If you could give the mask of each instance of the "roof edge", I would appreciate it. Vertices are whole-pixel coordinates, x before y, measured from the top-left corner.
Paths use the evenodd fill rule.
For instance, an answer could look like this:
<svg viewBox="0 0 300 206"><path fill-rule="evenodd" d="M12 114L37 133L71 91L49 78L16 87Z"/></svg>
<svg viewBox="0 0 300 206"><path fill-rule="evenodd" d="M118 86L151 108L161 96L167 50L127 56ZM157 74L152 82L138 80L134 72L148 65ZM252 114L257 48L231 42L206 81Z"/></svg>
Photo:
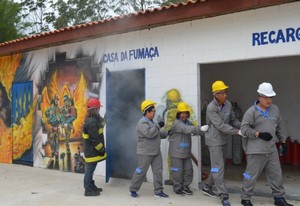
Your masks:
<svg viewBox="0 0 300 206"><path fill-rule="evenodd" d="M23 52L54 46L96 38L138 30L148 29L165 25L205 18L232 13L265 7L288 3L298 1L296 0L225 0L197 0L195 1L188 1L185 3L180 3L176 5L172 4L172 5L145 11L111 18L99 21L69 27L23 38L14 40L0 44L0 56L8 55Z"/></svg>

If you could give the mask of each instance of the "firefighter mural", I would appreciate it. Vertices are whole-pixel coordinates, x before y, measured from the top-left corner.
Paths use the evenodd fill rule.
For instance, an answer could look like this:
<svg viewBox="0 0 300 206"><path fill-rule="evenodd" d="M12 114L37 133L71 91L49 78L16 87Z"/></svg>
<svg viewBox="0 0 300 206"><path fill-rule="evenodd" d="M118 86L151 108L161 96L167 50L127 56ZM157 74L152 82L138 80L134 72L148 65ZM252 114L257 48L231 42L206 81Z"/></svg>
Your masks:
<svg viewBox="0 0 300 206"><path fill-rule="evenodd" d="M58 58L60 61L49 64L49 71L45 83L42 88L42 98L41 105L43 129L43 135L46 137L41 152L44 160L43 163L47 168L82 173L84 172L85 166L83 157L82 132L82 128L85 117L87 113L87 102L90 95L99 95L100 87L100 78L99 80L100 67L91 67L90 59L85 58L85 64L79 59L74 59L71 61L65 61L65 56ZM79 60L82 64L77 64Z"/></svg>
<svg viewBox="0 0 300 206"><path fill-rule="evenodd" d="M158 105L156 111L157 109L157 115L156 117L158 122L160 121L164 121L165 125L163 129L166 131L168 131L171 129L174 122L176 118L177 110L177 105L181 102L183 102L180 91L176 88L172 88L166 92L162 98L162 103L165 103L165 105L163 104ZM166 186L167 185L172 185L173 183L171 179L172 175L171 167L171 163L169 155L168 154L167 161L168 161L169 175L170 179L165 181ZM197 123L197 118L192 107L189 104L190 116L190 120L195 126ZM195 163L198 164L197 159L193 156L192 158Z"/></svg>

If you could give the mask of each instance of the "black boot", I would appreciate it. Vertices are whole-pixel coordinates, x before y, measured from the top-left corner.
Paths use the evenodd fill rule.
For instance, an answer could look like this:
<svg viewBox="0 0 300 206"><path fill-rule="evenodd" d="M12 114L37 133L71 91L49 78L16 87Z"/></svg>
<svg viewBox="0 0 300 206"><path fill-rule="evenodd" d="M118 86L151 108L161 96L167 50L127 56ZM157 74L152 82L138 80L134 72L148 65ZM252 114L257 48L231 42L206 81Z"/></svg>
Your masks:
<svg viewBox="0 0 300 206"><path fill-rule="evenodd" d="M243 206L253 206L253 205L250 200L242 200L241 203Z"/></svg>
<svg viewBox="0 0 300 206"><path fill-rule="evenodd" d="M104 190L102 188L98 188L95 184L93 180L93 190L95 190L101 192Z"/></svg>
<svg viewBox="0 0 300 206"><path fill-rule="evenodd" d="M274 205L279 206L294 206L291 204L287 203L284 197L274 197L274 201L275 199L274 204Z"/></svg>
<svg viewBox="0 0 300 206"><path fill-rule="evenodd" d="M84 196L99 196L100 194L100 192L95 190L86 191L88 190L86 190L84 194Z"/></svg>

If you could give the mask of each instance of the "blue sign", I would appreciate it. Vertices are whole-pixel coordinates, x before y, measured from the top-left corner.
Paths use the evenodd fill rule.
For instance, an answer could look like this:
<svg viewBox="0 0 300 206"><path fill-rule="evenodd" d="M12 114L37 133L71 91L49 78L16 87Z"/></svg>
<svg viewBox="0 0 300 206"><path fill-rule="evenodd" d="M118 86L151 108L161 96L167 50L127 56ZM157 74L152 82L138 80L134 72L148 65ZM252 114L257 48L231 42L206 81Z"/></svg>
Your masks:
<svg viewBox="0 0 300 206"><path fill-rule="evenodd" d="M267 31L252 33L252 46L258 46L270 44L288 43L291 42L300 41L300 27L298 28L290 28L275 30Z"/></svg>
<svg viewBox="0 0 300 206"><path fill-rule="evenodd" d="M159 52L157 47L147 47L143 48L133 49L127 51L117 52L105 53L103 56L103 63L110 63L128 61L142 59L147 59L152 61L155 58L159 57Z"/></svg>

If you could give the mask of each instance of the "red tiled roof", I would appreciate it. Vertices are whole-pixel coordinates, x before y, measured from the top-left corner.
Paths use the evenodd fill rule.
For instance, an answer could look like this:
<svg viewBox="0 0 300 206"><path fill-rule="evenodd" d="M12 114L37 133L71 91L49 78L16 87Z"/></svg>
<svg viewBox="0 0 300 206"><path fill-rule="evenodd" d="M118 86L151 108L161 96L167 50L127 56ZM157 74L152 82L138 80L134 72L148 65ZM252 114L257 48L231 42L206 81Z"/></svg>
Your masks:
<svg viewBox="0 0 300 206"><path fill-rule="evenodd" d="M137 30L148 29L159 26L209 17L236 12L259 8L269 6L292 2L298 0L198 0L192 1L190 0L185 3L181 3L174 5L166 6L138 12L122 16L114 17L107 19L68 27L22 38L6 42L0 44L0 56L10 54L22 52L31 50L41 48L89 39Z"/></svg>

